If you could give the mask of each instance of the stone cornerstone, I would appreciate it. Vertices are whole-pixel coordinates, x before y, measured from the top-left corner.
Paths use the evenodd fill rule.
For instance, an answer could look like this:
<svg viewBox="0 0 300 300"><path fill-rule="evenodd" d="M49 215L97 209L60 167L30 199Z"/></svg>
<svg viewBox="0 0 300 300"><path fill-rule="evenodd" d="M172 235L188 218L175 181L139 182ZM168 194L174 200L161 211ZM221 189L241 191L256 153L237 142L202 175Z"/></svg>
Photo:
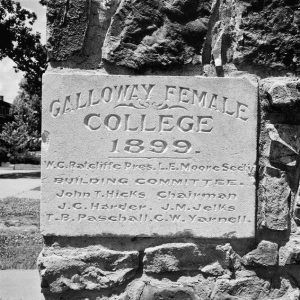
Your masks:
<svg viewBox="0 0 300 300"><path fill-rule="evenodd" d="M43 80L43 175L41 214L41 228L44 239L44 248L38 259L42 291L47 300L89 299L114 300L291 299L300 299L300 198L299 193L300 109L300 5L298 0L65 0L49 1L47 12L49 66Z"/></svg>

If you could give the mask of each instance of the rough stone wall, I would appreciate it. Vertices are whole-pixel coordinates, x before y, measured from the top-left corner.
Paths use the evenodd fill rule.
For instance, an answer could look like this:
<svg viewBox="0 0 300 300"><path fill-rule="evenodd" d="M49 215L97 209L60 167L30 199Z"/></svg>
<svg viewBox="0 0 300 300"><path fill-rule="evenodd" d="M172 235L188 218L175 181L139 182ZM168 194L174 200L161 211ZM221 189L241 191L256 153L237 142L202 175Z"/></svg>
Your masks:
<svg viewBox="0 0 300 300"><path fill-rule="evenodd" d="M45 237L45 247L39 258L38 265L40 270L42 289L47 300L58 299L160 300L245 299L300 299L300 199L299 195L300 159L300 80L296 77L300 70L300 3L295 0L217 0L213 1L195 0L61 0L48 2L48 36L49 68L99 69L109 73L130 74L164 74L217 76L259 76L259 116L257 216L257 226L256 239L229 240L195 239L189 237L172 239L150 238L98 238Z"/></svg>
<svg viewBox="0 0 300 300"><path fill-rule="evenodd" d="M235 70L247 71L264 78L268 76L286 76L299 75L300 69L300 5L298 0L156 0L60 0L56 1L48 1L48 49L50 65L54 67L66 67L92 69L103 67L110 73L147 73L151 72L185 74L217 75L228 74Z"/></svg>

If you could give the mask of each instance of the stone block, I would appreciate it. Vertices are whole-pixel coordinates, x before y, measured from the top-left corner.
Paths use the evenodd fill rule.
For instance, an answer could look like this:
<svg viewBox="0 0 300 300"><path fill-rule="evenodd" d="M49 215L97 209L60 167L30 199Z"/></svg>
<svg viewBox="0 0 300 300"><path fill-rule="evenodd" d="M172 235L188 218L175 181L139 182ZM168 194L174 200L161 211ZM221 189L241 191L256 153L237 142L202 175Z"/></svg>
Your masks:
<svg viewBox="0 0 300 300"><path fill-rule="evenodd" d="M261 1L239 1L244 7L237 33L236 43L237 43L234 55L234 63L238 68L259 74L264 77L271 76L278 76L288 73L297 74L299 70L300 53L295 49L299 49L299 30L297 30L297 25L293 22L294 14L299 8L299 1L282 2L274 0L271 0L266 3Z"/></svg>
<svg viewBox="0 0 300 300"><path fill-rule="evenodd" d="M247 254L243 257L243 264L247 266L273 266L277 265L278 261L278 244L267 241L261 241L255 250L252 251Z"/></svg>
<svg viewBox="0 0 300 300"><path fill-rule="evenodd" d="M268 299L287 300L297 300L299 296L299 289L291 284L287 278L281 277L276 278L277 282L276 286L271 284L269 280L265 280L256 276L236 279L232 280L225 280L223 279L217 280L213 291L211 295L211 299L216 300L241 300L239 299L248 300L264 300Z"/></svg>
<svg viewBox="0 0 300 300"><path fill-rule="evenodd" d="M140 300L160 299L169 300L196 300L197 298L192 288L186 287L175 287L169 286L165 287L149 286L150 285L146 286L141 296L140 295Z"/></svg>
<svg viewBox="0 0 300 300"><path fill-rule="evenodd" d="M195 244L189 243L173 243L171 244L166 244L159 246L151 248L147 248L145 251L145 256L143 261L144 265L144 271L147 273L159 273L172 272L191 271L195 271L200 269L204 262L205 257L199 250Z"/></svg>
<svg viewBox="0 0 300 300"><path fill-rule="evenodd" d="M262 124L267 123L279 124L300 125L300 117L299 113L300 107L299 94L300 96L300 83L299 78L295 77L274 77L270 78L267 78L260 81L260 103L262 119ZM261 130L264 130L263 125Z"/></svg>
<svg viewBox="0 0 300 300"><path fill-rule="evenodd" d="M232 246L228 243L224 245L220 245L216 246L216 250L220 255L218 261L224 269L237 270L241 268L241 257L233 250Z"/></svg>
<svg viewBox="0 0 300 300"><path fill-rule="evenodd" d="M48 1L47 7L48 7L47 13L48 31L49 34L47 48L48 46L48 54L50 60L62 61L74 55L79 54L83 51L89 20L91 0L71 0L69 1L59 0L57 1Z"/></svg>
<svg viewBox="0 0 300 300"><path fill-rule="evenodd" d="M261 113L262 119L260 129L259 154L260 156L259 161L260 167L259 178L258 201L258 225L259 229L267 229L285 231L294 226L294 221L292 219L293 214L296 222L298 222L297 211L297 204L298 200L296 196L299 184L299 169L298 165L300 145L299 142L300 128L299 124L300 120L299 116L300 106L299 98L300 94L299 78L277 78L261 79L260 86Z"/></svg>
<svg viewBox="0 0 300 300"><path fill-rule="evenodd" d="M201 272L206 274L210 276L217 276L215 277L221 276L225 274L225 271L218 261L214 263L206 266L201 269Z"/></svg>
<svg viewBox="0 0 300 300"><path fill-rule="evenodd" d="M282 124L268 124L267 127L268 134L271 140L270 147L269 159L271 164L289 172L293 172L296 166L299 155L300 145L299 141L300 131L300 125Z"/></svg>
<svg viewBox="0 0 300 300"><path fill-rule="evenodd" d="M46 248L40 255L38 261L38 266L40 271L42 282L42 287L44 292L61 293L71 290L98 290L116 287L134 277L139 265L139 253L135 251L120 252L107 249L97 246L91 246L83 248Z"/></svg>
<svg viewBox="0 0 300 300"><path fill-rule="evenodd" d="M114 15L103 46L103 58L104 62L117 66L122 66L137 71L142 72L147 69L163 69L169 67L181 67L188 64L192 65L201 64L201 48L206 35L210 12L210 1L199 1L187 0L181 1L137 0L126 0L121 2L120 6Z"/></svg>
<svg viewBox="0 0 300 300"><path fill-rule="evenodd" d="M130 300L181 300L249 300L265 300L269 299L284 300L297 300L299 296L299 289L289 282L289 279L282 277L278 277L270 279L264 279L259 277L255 274L235 279L217 279L205 278L200 275L194 276L183 276L176 280L170 280L166 278L159 280L144 276L132 282L126 289L126 295L123 299Z"/></svg>
<svg viewBox="0 0 300 300"><path fill-rule="evenodd" d="M48 9L47 13L48 19L48 39L47 44L49 60L53 67L61 66L65 67L89 69L95 69L100 67L102 56L102 47L109 24L112 16L116 10L120 0L78 0L62 1L48 1Z"/></svg>
<svg viewBox="0 0 300 300"><path fill-rule="evenodd" d="M265 281L256 277L251 277L249 278L243 278L234 280L222 279L217 280L211 295L211 300L226 300L224 299L235 300L241 299L254 300L263 299L262 295L266 296L267 293L265 285Z"/></svg>
<svg viewBox="0 0 300 300"><path fill-rule="evenodd" d="M79 236L83 235L172 237L189 236L212 238L254 238L255 227L257 118L257 83L244 78L210 78L186 76L149 76L107 75L94 71L63 71L50 71L44 75L43 106L42 182L41 227L43 235Z"/></svg>
<svg viewBox="0 0 300 300"><path fill-rule="evenodd" d="M268 95L269 105L274 108L279 107L283 109L296 104L299 100L300 96L300 82L299 78L294 77L275 77L271 78L262 79L261 84L262 90Z"/></svg>
<svg viewBox="0 0 300 300"><path fill-rule="evenodd" d="M164 280L158 280L147 276L143 276L129 284L126 289L126 300L156 300L160 299L165 300L209 300L211 291L214 283L212 279L206 279L200 275L195 276L185 276L180 277L177 281L172 281L165 278Z"/></svg>
<svg viewBox="0 0 300 300"><path fill-rule="evenodd" d="M184 70L199 74L203 74L202 66L206 64L226 70L249 70L265 77L277 73L285 75L289 72L296 74L298 70L299 54L296 50L298 34L295 13L300 6L294 3L289 3L282 7L273 0L265 6L260 6L253 2L232 0L228 1L202 1L186 0L182 1L138 0L81 0L61 1L48 1L48 30L49 36L48 45L50 62L59 62L66 67L98 68L102 57L108 70L115 72L123 72L122 67L142 73L158 70L171 72L176 68L180 70L185 66L190 66ZM271 44L276 55L270 56L268 50ZM284 26L279 29L277 23L272 24L279 18ZM264 30L268 32L265 37Z"/></svg>
<svg viewBox="0 0 300 300"><path fill-rule="evenodd" d="M203 49L203 63L211 66L211 60L213 59L218 75L222 75L225 70L228 72L228 67L236 70L235 66L232 65L233 58L237 55L236 50L236 43L242 36L242 32L240 28L242 16L243 11L244 13L243 1L238 1L234 0L226 1L215 1L212 3L210 19L210 24ZM222 72L218 72L221 68Z"/></svg>
<svg viewBox="0 0 300 300"><path fill-rule="evenodd" d="M296 264L300 265L300 242L299 238L295 237L293 238L292 238L282 247L280 247L279 252L279 265L282 266Z"/></svg>
<svg viewBox="0 0 300 300"><path fill-rule="evenodd" d="M270 167L266 167L261 169L258 193L259 205L259 220L258 224L260 228L266 228L274 230L283 231L288 229L289 225L289 206L291 191L289 185L287 181L286 173L278 169Z"/></svg>

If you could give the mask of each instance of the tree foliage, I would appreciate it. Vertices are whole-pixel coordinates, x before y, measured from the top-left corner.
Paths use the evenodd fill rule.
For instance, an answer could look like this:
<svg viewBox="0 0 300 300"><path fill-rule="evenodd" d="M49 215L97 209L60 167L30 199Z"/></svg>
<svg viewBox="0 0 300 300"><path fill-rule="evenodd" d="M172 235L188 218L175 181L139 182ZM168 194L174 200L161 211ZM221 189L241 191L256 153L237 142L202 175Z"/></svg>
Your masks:
<svg viewBox="0 0 300 300"><path fill-rule="evenodd" d="M17 71L18 70L24 71L27 82L26 88L30 94L36 94L40 95L41 89L41 77L46 68L46 54L45 47L40 42L40 33L32 33L32 26L36 19L36 14L21 7L20 3L9 0L0 0L0 34L1 38L0 43L0 59L7 57L11 58L16 64Z"/></svg>
<svg viewBox="0 0 300 300"><path fill-rule="evenodd" d="M22 88L26 88L27 92L31 94L36 94L41 96L41 78L46 68L46 52L45 48L40 41L40 34L32 32L32 26L36 19L36 14L21 7L20 3L9 0L0 0L0 60L7 56L16 63L16 69L25 72L25 77L27 85Z"/></svg>
<svg viewBox="0 0 300 300"><path fill-rule="evenodd" d="M11 109L11 113L13 116L13 121L4 124L2 132L0 136L4 143L10 156L18 156L18 154L25 152L30 149L31 150L38 150L40 143L40 128L41 124L40 111L40 99L38 99L38 95L31 95L23 89L21 89L18 96L17 96Z"/></svg>
<svg viewBox="0 0 300 300"><path fill-rule="evenodd" d="M20 85L20 91L14 102L13 108L11 109L12 121L4 125L0 137L1 144L6 148L10 155L15 155L29 149L33 150L39 147L39 142L41 127L41 109L42 75L46 69L46 50L40 41L40 34L32 31L32 26L37 18L35 13L21 7L20 3L10 0L0 0L0 60L7 57L14 61L16 65L15 69L24 72L24 78Z"/></svg>

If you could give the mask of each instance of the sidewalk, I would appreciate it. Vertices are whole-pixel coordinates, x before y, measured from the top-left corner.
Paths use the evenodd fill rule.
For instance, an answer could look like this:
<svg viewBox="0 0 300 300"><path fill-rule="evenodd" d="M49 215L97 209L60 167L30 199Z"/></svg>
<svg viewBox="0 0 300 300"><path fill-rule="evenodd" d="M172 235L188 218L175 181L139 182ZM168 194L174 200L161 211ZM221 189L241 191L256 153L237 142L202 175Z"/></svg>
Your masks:
<svg viewBox="0 0 300 300"><path fill-rule="evenodd" d="M41 183L40 175L40 171L36 170L6 170L0 168L0 198L13 197L23 198L40 199L41 195L40 189Z"/></svg>
<svg viewBox="0 0 300 300"><path fill-rule="evenodd" d="M0 299L3 300L44 300L44 298L40 291L40 280L39 275L37 270L0 270Z"/></svg>

